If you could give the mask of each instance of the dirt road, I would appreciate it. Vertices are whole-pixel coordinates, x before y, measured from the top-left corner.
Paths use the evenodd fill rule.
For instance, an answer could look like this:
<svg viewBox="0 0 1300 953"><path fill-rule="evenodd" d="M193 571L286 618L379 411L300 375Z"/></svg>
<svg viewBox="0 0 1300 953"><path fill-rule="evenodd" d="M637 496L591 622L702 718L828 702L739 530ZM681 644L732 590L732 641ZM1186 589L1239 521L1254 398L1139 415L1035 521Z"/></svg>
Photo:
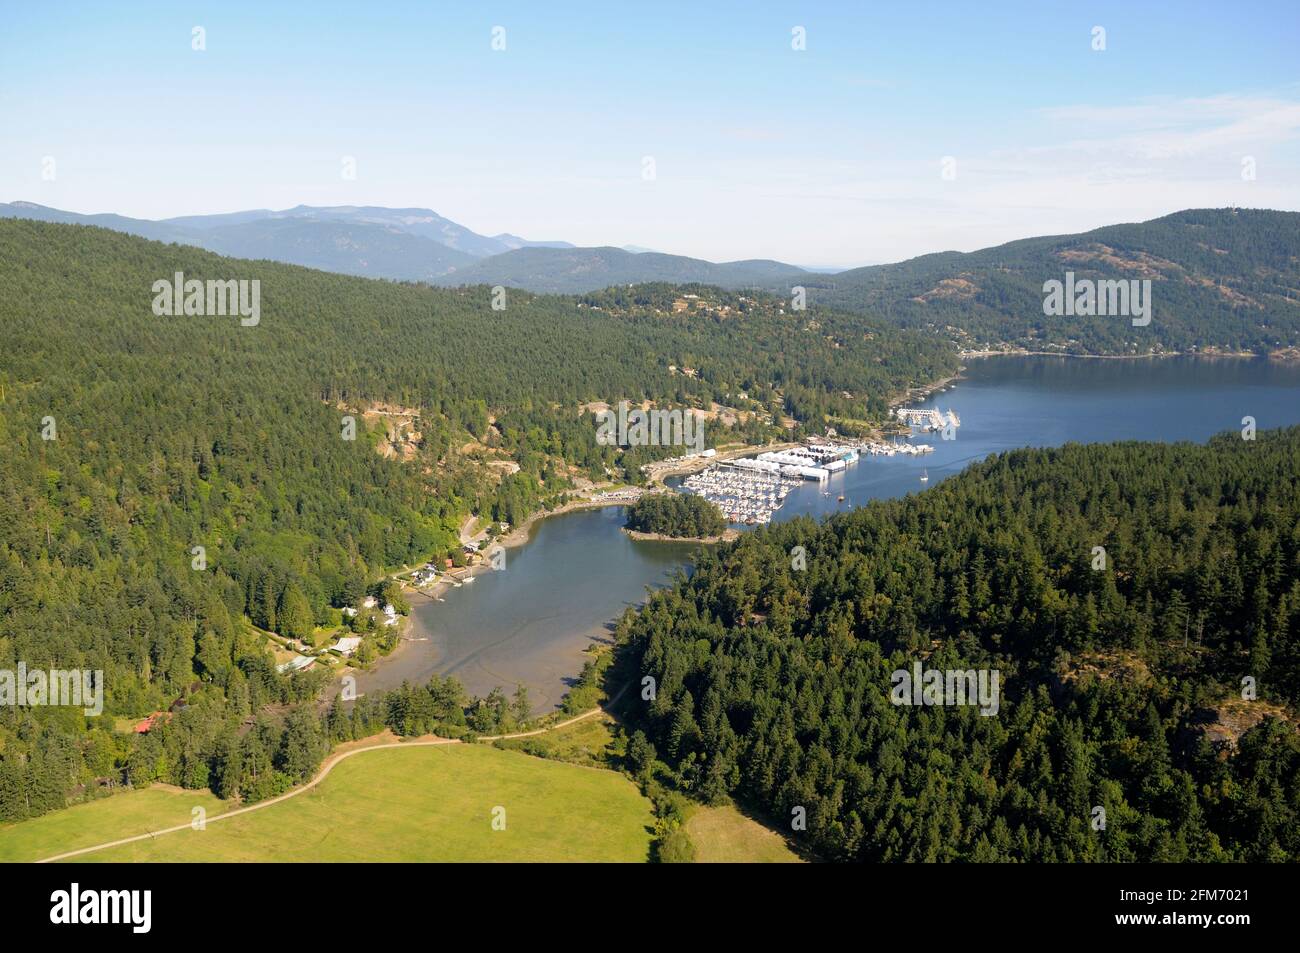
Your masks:
<svg viewBox="0 0 1300 953"><path fill-rule="evenodd" d="M208 825L269 807L305 793L323 781L337 764L354 755L383 748L461 744L460 740L429 736L404 741L387 732L373 738L345 744L326 757L316 775L307 783L276 797L205 819ZM41 859L36 863L50 863L131 843L191 829L192 825L188 823L62 853ZM600 714L604 709L598 707L550 726L525 732L491 736L480 736L479 740L487 742L530 737L561 729ZM609 703L614 704L622 694L621 689Z"/></svg>

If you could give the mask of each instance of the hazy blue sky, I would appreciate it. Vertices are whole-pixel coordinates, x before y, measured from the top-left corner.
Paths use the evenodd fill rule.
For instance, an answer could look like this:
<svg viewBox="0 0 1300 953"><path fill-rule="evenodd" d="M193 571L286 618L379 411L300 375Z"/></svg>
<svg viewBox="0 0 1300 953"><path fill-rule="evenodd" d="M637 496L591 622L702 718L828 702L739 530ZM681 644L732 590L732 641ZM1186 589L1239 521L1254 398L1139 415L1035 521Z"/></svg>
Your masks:
<svg viewBox="0 0 1300 953"><path fill-rule="evenodd" d="M850 265L1141 219L1186 207L1237 205L1300 209L1300 2L1107 2L801 3L444 3L2 3L0 7L0 201L28 200L82 212L109 211L150 218L306 203L429 207L481 233L597 244L635 244L717 260L767 256L809 265ZM505 51L491 49L493 26L505 27ZM806 51L791 49L795 26L806 29ZM194 26L205 28L206 50L191 49ZM344 156L356 157L356 179L341 176ZM1105 27L1105 51L1093 50L1093 27ZM942 177L944 156L955 158L955 179ZM1242 178L1243 158L1254 158L1255 180ZM46 156L55 158L53 181L41 177ZM654 158L655 179L642 177L646 156Z"/></svg>

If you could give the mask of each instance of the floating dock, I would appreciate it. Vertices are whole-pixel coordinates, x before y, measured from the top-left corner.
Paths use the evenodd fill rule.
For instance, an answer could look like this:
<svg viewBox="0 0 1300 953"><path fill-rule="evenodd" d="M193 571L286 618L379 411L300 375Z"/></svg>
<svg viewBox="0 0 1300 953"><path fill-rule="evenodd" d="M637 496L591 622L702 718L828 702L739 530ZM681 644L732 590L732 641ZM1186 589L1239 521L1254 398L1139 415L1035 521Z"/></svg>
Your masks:
<svg viewBox="0 0 1300 953"><path fill-rule="evenodd" d="M859 450L853 446L814 442L804 446L782 451L766 451L752 458L743 458L713 466L686 479L683 484L684 488L716 503L731 523L766 524L791 491L809 479L823 484L833 475L859 459Z"/></svg>
<svg viewBox="0 0 1300 953"><path fill-rule="evenodd" d="M768 523L776 510L780 508L791 489L803 482L782 472L783 468L778 464L749 459L743 459L715 466L687 478L682 485L686 489L716 504L729 522L751 525Z"/></svg>
<svg viewBox="0 0 1300 953"><path fill-rule="evenodd" d="M857 461L860 457L857 449L851 446L825 443L810 443L804 446L782 451L774 451L758 454L757 461L779 464L784 468L789 468L789 475L824 482L833 474L841 471L849 464Z"/></svg>
<svg viewBox="0 0 1300 953"><path fill-rule="evenodd" d="M919 427L929 431L937 431L944 430L949 427L956 428L961 426L960 418L951 408L945 414L936 408L897 408L895 412L896 418L912 427Z"/></svg>

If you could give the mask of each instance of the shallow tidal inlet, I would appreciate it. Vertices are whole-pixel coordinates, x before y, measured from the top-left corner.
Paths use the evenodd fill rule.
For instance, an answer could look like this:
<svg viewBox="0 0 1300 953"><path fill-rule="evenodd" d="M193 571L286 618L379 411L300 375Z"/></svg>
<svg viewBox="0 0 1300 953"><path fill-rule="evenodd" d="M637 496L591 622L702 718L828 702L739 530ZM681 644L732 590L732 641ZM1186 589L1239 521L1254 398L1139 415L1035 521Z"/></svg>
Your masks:
<svg viewBox="0 0 1300 953"><path fill-rule="evenodd" d="M1222 431L1240 432L1243 417L1252 416L1260 430L1300 423L1300 365L1257 360L1177 358L1120 360L1018 357L972 358L958 386L918 405L958 411L962 424L952 442L936 434L917 435L916 440L934 445L935 452L922 457L865 457L821 487L811 482L793 492L774 518L779 521L806 514L820 516L870 501L919 491L992 454L1020 447L1123 440L1201 442ZM609 638L611 624L626 608L642 601L647 588L663 585L688 562L693 545L632 540L621 531L625 510L613 507L565 514L539 521L528 544L508 550L506 571L483 574L472 583L446 593L444 603L415 598L411 634L416 638L357 681L360 692L394 688L405 679L418 684L434 673L456 675L475 696L500 686L509 694L518 682L527 686L537 712L554 709L583 665L585 649L592 641ZM930 483L919 482L924 469Z"/></svg>
<svg viewBox="0 0 1300 953"><path fill-rule="evenodd" d="M621 531L626 516L622 506L566 513L537 522L527 544L506 550L506 569L480 575L471 583L446 591L444 603L414 596L410 636L428 641L408 641L371 673L358 676L358 692L395 688L404 680L422 684L434 673L456 675L473 695L485 695L499 685L510 695L517 683L526 684L535 710L543 712L556 708L585 661L584 650L594 641L611 638L610 625L625 609L643 601L647 587L666 584L674 572L684 567L694 547L688 544L634 541Z"/></svg>

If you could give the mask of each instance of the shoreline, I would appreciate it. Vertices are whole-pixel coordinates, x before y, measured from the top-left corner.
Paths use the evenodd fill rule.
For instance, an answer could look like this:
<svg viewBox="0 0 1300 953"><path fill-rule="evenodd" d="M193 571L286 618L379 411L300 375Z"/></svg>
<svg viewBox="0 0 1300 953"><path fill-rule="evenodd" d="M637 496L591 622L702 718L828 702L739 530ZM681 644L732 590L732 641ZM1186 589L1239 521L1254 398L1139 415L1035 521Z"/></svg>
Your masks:
<svg viewBox="0 0 1300 953"><path fill-rule="evenodd" d="M651 473L645 486L624 485L600 491L598 495L571 499L551 509L538 509L491 544L511 548L527 545L541 521L553 516L613 506L630 506L647 493L670 492L662 483L666 478L690 473L718 462L769 450L799 446L800 441L780 444L747 445L722 452L710 458L690 458L675 466ZM959 352L961 358L1012 356L1130 360L1176 357L1189 357L1198 359L1259 358L1257 354L1186 354L1171 352L1142 355L1102 355L1000 350ZM411 585L408 578L411 568L389 576L400 582L404 595L418 595L430 602L442 601L455 580L461 583L493 570L490 564L481 563L452 570L429 585L418 587ZM373 675L407 651L412 643L426 641L411 612L392 651L375 659L368 669L359 669L345 661L339 674L351 673ZM963 364L956 373L907 390L890 404L891 409L921 401L963 379L966 368ZM739 538L743 531L730 527L721 537L683 538L644 533L620 527L628 538L638 541L711 545ZM1281 363L1293 363L1294 359L1280 358ZM476 521L477 517L467 517L467 522Z"/></svg>
<svg viewBox="0 0 1300 953"><path fill-rule="evenodd" d="M627 486L601 491L601 495L572 499L554 508L537 510L493 542L507 549L525 545L530 541L537 526L547 518L585 510L630 506L647 493L672 492L660 482L665 477L694 471L698 461L694 457L681 467L653 474L646 486ZM422 587L413 586L408 579L413 567L389 575L398 581L404 596L418 596L430 603L442 602L446 592L456 587L452 580L461 584L494 570L489 563L447 570L434 582ZM388 663L396 659L414 643L428 640L428 636L411 635L412 630L418 627L413 610L406 618L396 644L389 653L378 656L366 670L347 664L339 674L356 674L375 675ZM798 442L785 444L746 445L709 458L699 458L698 464L709 465L720 459L729 459L770 449L798 446ZM729 527L721 538L702 540L647 536L645 541L654 541L708 544L738 538L739 532ZM471 514L462 526L479 519Z"/></svg>
<svg viewBox="0 0 1300 953"><path fill-rule="evenodd" d="M708 545L732 541L740 537L741 531L729 526L721 535L706 537L676 537L660 533L649 533L622 527L621 531L633 540L642 541L681 543Z"/></svg>
<svg viewBox="0 0 1300 953"><path fill-rule="evenodd" d="M1098 354L1035 350L1021 348L965 350L958 348L958 360L1006 357L1042 357L1101 360L1146 360L1182 357L1203 360L1231 359L1236 360L1257 359L1286 364L1300 362L1300 348L1282 348L1263 355L1252 352L1226 351L1200 351L1194 352L1166 351L1143 354ZM967 368L963 364L955 374L924 385L919 385L906 389L902 396L892 399L888 405L891 411L923 401L963 379Z"/></svg>
<svg viewBox="0 0 1300 953"><path fill-rule="evenodd" d="M795 442L747 445L718 452L714 457L693 457L677 465L653 471L644 486L625 485L620 488L601 491L605 495L618 495L618 499L606 499L599 496L573 499L552 509L539 509L530 514L523 522L495 541L506 549L526 544L538 522L547 518L581 510L633 505L644 495L669 491L661 482L668 477L686 475L719 462L768 451L788 449L801 446L802 442ZM490 567L476 566L471 570L490 569ZM413 591L424 592L411 587ZM436 585L442 585L441 579Z"/></svg>
<svg viewBox="0 0 1300 953"><path fill-rule="evenodd" d="M891 412L899 408L927 399L931 396L963 378L965 367L961 365L955 373L949 376L924 385L920 385L907 389L902 396L891 401L888 406ZM967 355L963 353L958 356L963 359Z"/></svg>
<svg viewBox="0 0 1300 953"><path fill-rule="evenodd" d="M803 445L800 441L757 445L748 445L717 452L713 457L692 457L677 464L655 469L653 463L649 465L653 468L647 477L647 488L660 485L667 477L689 475L716 463L728 461L758 453L791 449Z"/></svg>
<svg viewBox="0 0 1300 953"><path fill-rule="evenodd" d="M631 506L635 499L576 499L550 510L542 509L534 512L523 522L495 541L504 548L513 548L525 545L529 542L538 524L549 517L586 510L618 506ZM419 596L428 603L442 602L446 592L479 576L495 571L491 564L481 564L456 568L439 576L435 582L422 587L412 586L404 576L411 570L393 575L401 584L403 596ZM389 663L395 660L417 642L428 641L432 636L411 634L423 631L415 617L414 604L394 648L386 654L377 657L367 669L350 669L368 675L376 675ZM638 491L635 498L639 498L645 491L640 488L631 488ZM608 492L629 492L625 490Z"/></svg>
<svg viewBox="0 0 1300 953"><path fill-rule="evenodd" d="M1264 355L1248 352L1213 351L1189 352L1166 351L1143 354L1095 354L1019 349L1000 349L964 350L958 349L959 360L1005 357L1043 357L1102 360L1144 360L1182 357L1203 360L1230 359L1235 360L1258 359L1281 363L1294 363L1300 360L1300 349L1283 349ZM890 412L925 400L963 379L967 368L963 365L952 375L925 385L920 385L907 389L902 397L896 399L889 404Z"/></svg>
<svg viewBox="0 0 1300 953"><path fill-rule="evenodd" d="M970 358L981 358L1005 356L1031 356L1107 360L1130 360L1161 359L1175 357L1187 357L1201 359L1259 359L1283 362L1292 362L1300 358L1300 354L1291 354L1285 351L1278 351L1263 355L1252 352L1212 351L1189 352L1169 351L1155 352L1143 354L1096 354L1018 349L1008 350L960 350L959 357L963 360Z"/></svg>
<svg viewBox="0 0 1300 953"><path fill-rule="evenodd" d="M541 521L550 517L590 509L632 505L645 491L641 488L609 492L628 493L635 492L635 496L628 499L574 499L552 509L540 509L529 515L526 520L493 542L507 549L525 545L531 538L534 530ZM422 587L413 586L405 577L412 570L405 570L391 577L401 582L403 594L424 596L429 601L439 601L437 597L447 590L455 587L454 582L464 583L483 574L494 571L491 564L481 564L459 567L444 571L435 582ZM417 641L403 636L399 641ZM390 658L396 650L383 658Z"/></svg>
<svg viewBox="0 0 1300 953"><path fill-rule="evenodd" d="M623 490L606 491L612 493L627 494L629 499L611 499L583 498L571 500L552 509L542 509L534 512L521 524L496 540L497 543L506 548L511 548L526 544L531 538L533 530L539 522L547 518L577 511L617 506L630 506L647 492L646 488L630 487Z"/></svg>

